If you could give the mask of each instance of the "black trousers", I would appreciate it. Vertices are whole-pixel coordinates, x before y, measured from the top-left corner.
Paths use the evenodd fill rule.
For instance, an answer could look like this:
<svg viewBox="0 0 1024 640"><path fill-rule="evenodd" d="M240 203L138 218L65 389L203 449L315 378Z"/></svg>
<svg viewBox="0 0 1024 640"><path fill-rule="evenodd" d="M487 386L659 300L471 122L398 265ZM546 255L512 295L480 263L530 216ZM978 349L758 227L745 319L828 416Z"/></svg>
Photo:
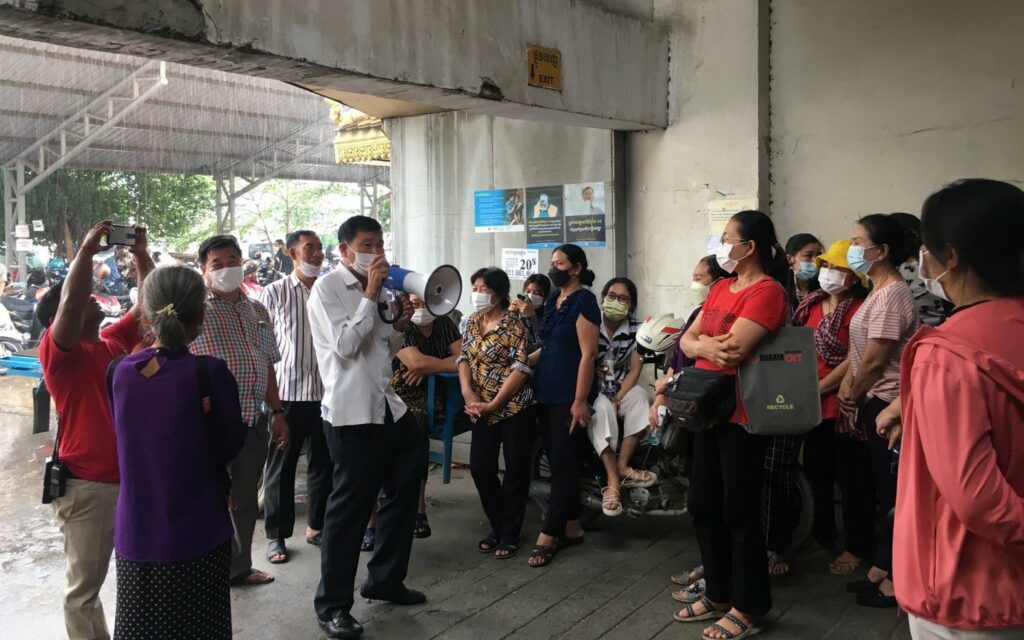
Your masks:
<svg viewBox="0 0 1024 640"><path fill-rule="evenodd" d="M688 495L688 506L693 519L705 572L708 599L720 603L730 602L741 612L756 616L765 615L771 608L770 584L762 520L762 484L764 476L764 459L768 438L749 434L738 425L724 424L696 434L694 464Z"/></svg>
<svg viewBox="0 0 1024 640"><path fill-rule="evenodd" d="M529 491L531 454L536 434L536 424L534 409L530 407L493 425L480 424L473 428L470 455L471 474L478 492L493 535L503 544L519 545ZM503 452L505 467L504 480L498 481L498 461L499 447Z"/></svg>
<svg viewBox="0 0 1024 640"><path fill-rule="evenodd" d="M892 543L893 529L887 514L895 507L897 471L896 455L888 449L888 442L876 434L876 417L891 403L874 398L867 401L860 409L859 419L867 432L875 494L875 504L874 519L876 547L873 565L890 573L892 566Z"/></svg>
<svg viewBox="0 0 1024 640"><path fill-rule="evenodd" d="M585 427L577 427L572 434L568 433L571 420L571 405L537 405L537 420L548 451L551 465L551 495L542 533L555 537L565 536L566 522L578 519L582 513L579 490L579 467L582 452L590 447Z"/></svg>
<svg viewBox="0 0 1024 640"><path fill-rule="evenodd" d="M368 564L369 575L363 587L378 592L388 592L402 588L408 569L422 470L426 462L427 439L412 413L408 412L395 422L388 407L384 424L327 427L327 440L334 463L333 489L328 500L321 545L321 579L314 601L315 612L322 619L328 619L337 612L349 612L353 604L353 587L359 561L361 540L375 500L382 494L377 513L377 531L374 552Z"/></svg>
<svg viewBox="0 0 1024 640"><path fill-rule="evenodd" d="M803 468L811 488L814 504L814 518L810 535L821 547L832 548L835 543L837 533L835 515L834 486L836 482L836 460L834 446L834 436L835 419L827 419L810 431L803 435Z"/></svg>
<svg viewBox="0 0 1024 640"><path fill-rule="evenodd" d="M834 438L836 466L836 476L842 496L842 517L845 542L845 550L863 560L871 561L875 556L875 492L870 449L869 443L845 434L836 434Z"/></svg>
<svg viewBox="0 0 1024 640"><path fill-rule="evenodd" d="M293 533L295 514L295 479L297 465L305 443L309 445L307 476L308 507L307 522L309 528L319 531L323 529L326 506L332 483L332 466L319 402L284 402L285 417L290 429L289 441L283 451L271 443L265 469L264 488L265 530L269 540L289 538Z"/></svg>
<svg viewBox="0 0 1024 640"><path fill-rule="evenodd" d="M798 514L793 508L794 501L793 495L797 490L795 480L795 472L803 437L802 435L778 435L770 437L764 460L764 470L765 476L762 497L767 550L782 554L787 553L792 545L792 536L796 523Z"/></svg>

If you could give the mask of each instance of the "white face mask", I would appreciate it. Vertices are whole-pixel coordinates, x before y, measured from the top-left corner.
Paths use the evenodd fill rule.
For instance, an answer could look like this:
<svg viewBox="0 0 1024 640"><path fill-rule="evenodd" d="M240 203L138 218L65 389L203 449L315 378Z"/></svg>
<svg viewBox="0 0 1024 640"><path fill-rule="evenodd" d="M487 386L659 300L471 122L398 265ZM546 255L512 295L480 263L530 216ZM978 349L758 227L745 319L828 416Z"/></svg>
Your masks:
<svg viewBox="0 0 1024 640"><path fill-rule="evenodd" d="M716 260L721 268L725 271L730 274L734 273L740 261L730 258L732 249L739 244L746 244L746 242L741 243L731 244L724 243L720 244L716 251Z"/></svg>
<svg viewBox="0 0 1024 640"><path fill-rule="evenodd" d="M476 312L488 312L495 304L492 302L493 294L478 292L471 292L471 304Z"/></svg>
<svg viewBox="0 0 1024 640"><path fill-rule="evenodd" d="M211 289L223 293L232 293L239 288L244 278L244 271L242 266L235 267L224 267L217 270L212 270L207 272L209 276Z"/></svg>
<svg viewBox="0 0 1024 640"><path fill-rule="evenodd" d="M533 307L537 308L542 307L545 301L542 295L536 294L528 294L529 301Z"/></svg>
<svg viewBox="0 0 1024 640"><path fill-rule="evenodd" d="M709 292L709 286L695 280L691 282L690 291L694 292L700 300L702 302L704 302L708 296Z"/></svg>
<svg viewBox="0 0 1024 640"><path fill-rule="evenodd" d="M428 309L424 308L416 308L410 320L418 326L430 326L436 319L434 315L430 313Z"/></svg>
<svg viewBox="0 0 1024 640"><path fill-rule="evenodd" d="M315 278L319 276L321 271L321 265L315 265L302 261L298 262L298 263L298 268L302 275L309 278Z"/></svg>
<svg viewBox="0 0 1024 640"><path fill-rule="evenodd" d="M920 278L924 284L927 291L937 297L950 303L950 301L940 280L950 272L947 270L935 278L926 277L923 272L924 266L924 255L929 252L922 247L919 253L918 272Z"/></svg>
<svg viewBox="0 0 1024 640"><path fill-rule="evenodd" d="M368 269L373 262L377 258L377 253L369 253L355 252L356 259L351 265L354 270L358 273L365 276L368 272Z"/></svg>
<svg viewBox="0 0 1024 640"><path fill-rule="evenodd" d="M831 295L836 295L845 291L850 288L845 284L846 278L846 274L839 270L826 267L822 267L818 275L818 279L822 289L827 293Z"/></svg>

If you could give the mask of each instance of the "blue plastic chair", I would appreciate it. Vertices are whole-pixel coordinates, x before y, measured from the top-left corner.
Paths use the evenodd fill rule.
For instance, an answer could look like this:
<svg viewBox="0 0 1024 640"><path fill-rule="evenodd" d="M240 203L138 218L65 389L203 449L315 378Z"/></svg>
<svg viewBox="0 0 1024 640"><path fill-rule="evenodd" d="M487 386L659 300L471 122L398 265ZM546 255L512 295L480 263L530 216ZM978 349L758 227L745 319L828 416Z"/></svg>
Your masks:
<svg viewBox="0 0 1024 640"><path fill-rule="evenodd" d="M427 414L429 438L443 442L443 453L430 452L429 461L442 465L442 483L450 484L453 442L454 437L471 429L472 425L466 420L457 420L457 416L463 416L464 402L457 373L438 373L427 376ZM438 382L443 386L445 394L443 425L438 426L435 405Z"/></svg>

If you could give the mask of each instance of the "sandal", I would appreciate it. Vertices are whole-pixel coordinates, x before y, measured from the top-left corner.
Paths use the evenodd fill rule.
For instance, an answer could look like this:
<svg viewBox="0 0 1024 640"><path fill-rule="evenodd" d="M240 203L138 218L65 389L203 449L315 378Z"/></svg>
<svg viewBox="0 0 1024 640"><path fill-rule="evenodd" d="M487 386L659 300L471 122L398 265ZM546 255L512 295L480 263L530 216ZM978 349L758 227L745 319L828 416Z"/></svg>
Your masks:
<svg viewBox="0 0 1024 640"><path fill-rule="evenodd" d="M531 553L529 560L540 559L542 562L534 563L529 563L529 567L538 568L546 566L552 562L558 550L557 547L545 545L537 545Z"/></svg>
<svg viewBox="0 0 1024 640"><path fill-rule="evenodd" d="M840 560L841 556L829 564L829 571L832 575L841 576L848 576L855 572L861 564L861 559L855 557L851 560Z"/></svg>
<svg viewBox="0 0 1024 640"><path fill-rule="evenodd" d="M489 535L478 542L478 549L480 552L485 554L494 552L500 544L498 539L493 535Z"/></svg>
<svg viewBox="0 0 1024 640"><path fill-rule="evenodd" d="M567 548L581 545L584 543L585 539L583 535L575 537L563 536L559 537L559 548Z"/></svg>
<svg viewBox="0 0 1024 640"><path fill-rule="evenodd" d="M361 547L361 552L370 552L374 550L375 544L375 528L372 527L368 527L365 532L362 540Z"/></svg>
<svg viewBox="0 0 1024 640"><path fill-rule="evenodd" d="M655 484L657 480L657 475L651 471L634 469L630 468L628 473L623 476L621 484L623 488L646 488Z"/></svg>
<svg viewBox="0 0 1024 640"><path fill-rule="evenodd" d="M696 603L706 591L706 582L702 579L689 586L671 593L671 597L675 600L682 603Z"/></svg>
<svg viewBox="0 0 1024 640"><path fill-rule="evenodd" d="M321 545L322 535L322 531L318 531L317 533L312 536L306 536L306 542L311 545L319 547Z"/></svg>
<svg viewBox="0 0 1024 640"><path fill-rule="evenodd" d="M517 553L519 546L518 544L506 543L501 543L496 549L494 555L495 558L501 560L512 558Z"/></svg>
<svg viewBox="0 0 1024 640"><path fill-rule="evenodd" d="M702 595L696 602L690 603L683 603L683 608L673 615L674 620L685 623L701 621L720 618L722 614L706 596ZM704 607L705 611L701 613L696 613L694 606L698 604ZM681 615L685 611L686 615Z"/></svg>
<svg viewBox="0 0 1024 640"><path fill-rule="evenodd" d="M674 574L670 577L671 582L686 587L691 586L704 578L704 568L702 564L684 573Z"/></svg>
<svg viewBox="0 0 1024 640"><path fill-rule="evenodd" d="M432 531L428 521L426 513L418 513L416 517L414 528L414 538L421 539L430 538Z"/></svg>
<svg viewBox="0 0 1024 640"><path fill-rule="evenodd" d="M769 552L768 566L769 574L773 577L781 577L789 575L792 569L792 566L789 560L781 554L774 552Z"/></svg>
<svg viewBox="0 0 1024 640"><path fill-rule="evenodd" d="M249 569L248 571L230 580L230 586L256 586L270 583L274 581L274 577L265 572L254 569Z"/></svg>
<svg viewBox="0 0 1024 640"><path fill-rule="evenodd" d="M620 498L620 494L618 490L605 486L602 490L602 511L605 516L614 517L622 515L623 509ZM613 497L606 497L604 493L610 491L613 493Z"/></svg>
<svg viewBox="0 0 1024 640"><path fill-rule="evenodd" d="M288 562L289 556L283 539L275 539L269 541L267 546L266 557L269 562L273 564L282 564Z"/></svg>
<svg viewBox="0 0 1024 640"><path fill-rule="evenodd" d="M737 627L740 631L737 633L729 630L717 623L712 624L710 628L719 633L721 637L710 636L702 632L702 640L738 640L756 635L762 632L764 628L761 626L751 624L749 625L730 613L726 613L721 619L727 620Z"/></svg>

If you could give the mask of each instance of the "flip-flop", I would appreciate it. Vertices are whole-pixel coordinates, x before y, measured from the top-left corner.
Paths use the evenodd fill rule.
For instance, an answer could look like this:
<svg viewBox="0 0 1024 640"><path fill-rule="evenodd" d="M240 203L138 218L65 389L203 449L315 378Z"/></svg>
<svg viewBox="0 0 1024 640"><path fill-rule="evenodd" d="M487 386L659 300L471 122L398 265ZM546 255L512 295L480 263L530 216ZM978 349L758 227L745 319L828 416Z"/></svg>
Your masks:
<svg viewBox="0 0 1024 640"><path fill-rule="evenodd" d="M369 552L373 551L375 544L375 528L371 527L368 527L365 532L361 544L361 552Z"/></svg>
<svg viewBox="0 0 1024 640"><path fill-rule="evenodd" d="M322 535L322 531L318 531L317 533L312 536L306 536L306 542L311 545L319 547L321 545Z"/></svg>
<svg viewBox="0 0 1024 640"><path fill-rule="evenodd" d="M253 569L249 569L248 571L234 578L230 582L230 586L257 586L270 583L274 581L273 576L261 571Z"/></svg>
<svg viewBox="0 0 1024 640"><path fill-rule="evenodd" d="M269 562L273 564L282 564L288 562L289 558L289 554L283 539L275 539L269 541L267 546L266 557ZM278 556L284 556L281 558L275 558Z"/></svg>
<svg viewBox="0 0 1024 640"><path fill-rule="evenodd" d="M426 513L418 513L416 517L414 528L414 538L421 539L430 538L432 531L428 521Z"/></svg>
<svg viewBox="0 0 1024 640"><path fill-rule="evenodd" d="M488 554L493 552L498 548L500 541L493 535L489 535L478 542L478 550L482 553Z"/></svg>

